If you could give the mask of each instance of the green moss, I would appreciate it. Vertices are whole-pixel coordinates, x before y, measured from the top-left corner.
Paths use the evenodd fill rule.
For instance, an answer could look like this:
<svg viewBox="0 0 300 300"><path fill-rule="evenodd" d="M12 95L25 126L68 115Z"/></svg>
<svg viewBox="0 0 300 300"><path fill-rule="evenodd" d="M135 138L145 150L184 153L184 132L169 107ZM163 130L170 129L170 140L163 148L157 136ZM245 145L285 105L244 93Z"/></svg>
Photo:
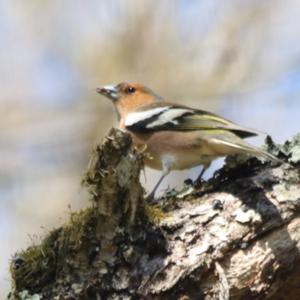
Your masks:
<svg viewBox="0 0 300 300"><path fill-rule="evenodd" d="M95 231L99 228L98 223L102 221L95 208L92 207L70 214L70 219L68 223L62 227L53 231L48 234L40 245L34 245L16 254L11 261L10 268L13 280L16 286L16 290L27 290L30 292L35 291L39 291L40 287L44 287L55 279L56 274L62 272L67 269L68 265L72 265L76 269L82 262L87 260L93 250L91 248L97 247L99 243ZM72 254L82 252L81 256L79 255L73 259Z"/></svg>
<svg viewBox="0 0 300 300"><path fill-rule="evenodd" d="M44 286L53 280L55 274L56 268L56 243L58 235L59 235L60 229L57 229L48 234L41 245L34 245L16 254L11 261L10 268L13 280L14 281L16 290L27 290L30 292L34 290L38 290L40 286Z"/></svg>
<svg viewBox="0 0 300 300"><path fill-rule="evenodd" d="M79 248L87 234L88 228L88 227L93 225L96 221L95 218L97 218L97 212L95 208L94 207L90 207L77 212L73 212L71 213L69 223L68 223L64 226L64 230L61 232L63 233L60 238L61 239L68 240L69 247L70 246L72 246L73 250L75 250Z"/></svg>
<svg viewBox="0 0 300 300"><path fill-rule="evenodd" d="M162 209L156 206L152 205L145 205L144 210L144 212L148 221L153 224L159 224L161 220L162 220L168 217L169 215L169 214L162 211Z"/></svg>

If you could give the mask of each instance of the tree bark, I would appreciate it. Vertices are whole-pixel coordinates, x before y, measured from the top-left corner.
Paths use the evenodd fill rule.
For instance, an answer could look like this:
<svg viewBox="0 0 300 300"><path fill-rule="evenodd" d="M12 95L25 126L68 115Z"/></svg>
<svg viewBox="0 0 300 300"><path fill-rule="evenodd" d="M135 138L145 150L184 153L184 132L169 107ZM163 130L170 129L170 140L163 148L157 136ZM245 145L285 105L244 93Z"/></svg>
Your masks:
<svg viewBox="0 0 300 300"><path fill-rule="evenodd" d="M278 166L262 163L256 159L229 159L224 167L210 180L198 186L188 185L179 193L171 192L154 204L144 203L143 190L139 182L139 175L142 164L142 154L133 149L130 136L114 128L102 145L97 148L84 182L91 191L92 199L90 208L71 215L69 223L49 233L40 245L33 246L15 255L10 266L14 285L8 299L199 299L233 299L300 299L300 179L299 175L300 143L299 135L283 146L275 146L269 138L268 143L269 150L291 164L284 163Z"/></svg>

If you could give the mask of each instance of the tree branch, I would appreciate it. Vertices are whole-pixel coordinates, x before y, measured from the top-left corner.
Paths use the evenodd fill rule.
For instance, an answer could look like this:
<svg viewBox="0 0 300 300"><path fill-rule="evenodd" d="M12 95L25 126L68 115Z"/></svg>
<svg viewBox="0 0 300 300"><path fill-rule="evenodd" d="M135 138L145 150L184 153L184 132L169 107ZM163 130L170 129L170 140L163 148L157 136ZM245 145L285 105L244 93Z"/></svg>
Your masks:
<svg viewBox="0 0 300 300"><path fill-rule="evenodd" d="M85 210L71 215L69 223L49 233L42 243L16 254L11 264L11 270L14 286L9 299L30 299L34 296L40 299L226 299L300 299L299 277L300 273L299 261L300 237L300 186L299 171L300 135L280 147L268 140L269 150L295 165L284 164L276 167L262 163L256 159L229 159L226 165L210 180L197 187L187 186L184 192L170 195L155 205L144 204L143 191L139 181L139 176L143 155L132 148L130 136L114 128L101 146L97 148L84 182L92 193L92 205Z"/></svg>

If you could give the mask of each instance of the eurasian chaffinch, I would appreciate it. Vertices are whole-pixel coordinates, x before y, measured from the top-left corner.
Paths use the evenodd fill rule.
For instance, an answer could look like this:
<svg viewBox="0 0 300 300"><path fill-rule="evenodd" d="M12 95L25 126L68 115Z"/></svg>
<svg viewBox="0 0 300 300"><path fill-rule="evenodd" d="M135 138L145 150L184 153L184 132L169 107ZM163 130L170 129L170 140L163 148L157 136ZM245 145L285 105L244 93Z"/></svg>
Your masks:
<svg viewBox="0 0 300 300"><path fill-rule="evenodd" d="M144 163L151 168L163 171L161 176L148 198L153 198L157 189L164 178L172 170L180 170L190 168L199 165L203 166L202 170L197 180L198 182L206 170L214 159L222 156L243 153L278 162L281 161L272 155L245 142L243 138L255 136L259 133L240 126L215 114L166 101L148 88L138 83L130 83L124 82L117 85L111 85L98 88L97 92L112 100L117 112L119 120L119 128L125 130L131 134L134 144L138 148L146 146L146 151L148 155L145 155Z"/></svg>

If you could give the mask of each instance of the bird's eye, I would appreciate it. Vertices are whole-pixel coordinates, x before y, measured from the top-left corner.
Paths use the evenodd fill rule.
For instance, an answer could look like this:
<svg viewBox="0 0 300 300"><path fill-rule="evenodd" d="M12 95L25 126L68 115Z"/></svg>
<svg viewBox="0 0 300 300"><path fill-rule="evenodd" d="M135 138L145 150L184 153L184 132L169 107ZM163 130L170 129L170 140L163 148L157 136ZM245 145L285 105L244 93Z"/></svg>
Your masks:
<svg viewBox="0 0 300 300"><path fill-rule="evenodd" d="M131 94L135 92L136 90L134 87L130 86L128 88L127 86L126 92L129 94Z"/></svg>

